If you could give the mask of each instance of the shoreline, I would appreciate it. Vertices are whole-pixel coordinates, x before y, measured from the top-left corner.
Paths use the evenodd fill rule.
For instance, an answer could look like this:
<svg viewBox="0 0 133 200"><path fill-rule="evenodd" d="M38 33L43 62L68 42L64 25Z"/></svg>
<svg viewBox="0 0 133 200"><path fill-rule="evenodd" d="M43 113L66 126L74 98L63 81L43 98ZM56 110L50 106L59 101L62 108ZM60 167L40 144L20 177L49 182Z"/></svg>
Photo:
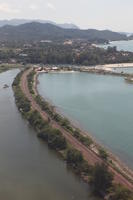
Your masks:
<svg viewBox="0 0 133 200"><path fill-rule="evenodd" d="M113 63L115 64L110 64L96 65L84 66L70 65L66 66L62 65L63 66L57 65L45 65L41 67L37 66L36 67L35 69L36 73L75 73L82 72L95 73L102 74L106 75L106 74L110 75L123 76L132 76L133 74L133 73L128 73L122 71L120 72L118 71L117 73L116 69L133 69L133 63Z"/></svg>
<svg viewBox="0 0 133 200"><path fill-rule="evenodd" d="M75 128L77 127L81 132L84 136L87 136L91 138L94 144L94 150L91 149L93 153L96 153L94 154L98 155L95 151L95 146L100 147L98 148L103 147L105 149L109 156L109 157L115 166L114 167L117 172L118 169L118 171L120 170L122 174L126 176L133 182L133 169L131 169L131 168L127 166L127 164L120 160L119 156L118 156L111 152L111 150L103 144L98 141L93 135L92 137L92 134L82 128L79 123L78 128L74 123L69 117L65 116L62 111L61 112L59 108L58 110L58 105L56 109L56 107L50 99L46 98L46 101L49 101L47 102L51 104L50 105L54 107L54 111L58 113L60 115L66 118L70 121L72 127ZM43 73L46 73L44 72L37 72L35 76L35 77L34 81L35 79L34 89L35 93L40 95L37 88L38 82L38 76ZM44 99L45 100L42 96L41 95L42 99ZM54 72L49 72L52 73ZM57 71L56 73L58 73Z"/></svg>
<svg viewBox="0 0 133 200"><path fill-rule="evenodd" d="M116 68L114 69L119 68L133 68L133 63L118 63L114 64L108 64L100 65L96 65L95 68L101 68L99 67L103 68L102 67L106 69L112 68Z"/></svg>

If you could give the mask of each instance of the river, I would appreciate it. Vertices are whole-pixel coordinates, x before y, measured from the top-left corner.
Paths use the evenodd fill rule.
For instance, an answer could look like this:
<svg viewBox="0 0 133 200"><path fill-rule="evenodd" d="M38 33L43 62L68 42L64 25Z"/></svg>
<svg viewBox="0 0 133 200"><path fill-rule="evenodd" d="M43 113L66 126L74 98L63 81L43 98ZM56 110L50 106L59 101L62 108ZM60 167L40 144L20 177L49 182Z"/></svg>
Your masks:
<svg viewBox="0 0 133 200"><path fill-rule="evenodd" d="M39 140L36 136L36 134L33 129L31 129L27 123L27 121L23 119L17 108L15 104L12 88L11 87L12 82L19 70L15 69L0 74L0 199L5 200L68 200L92 200L93 198L89 198L89 190L88 186L84 183L68 169L63 161L59 158L55 152L50 150L45 143ZM2 89L4 84L11 86L7 89Z"/></svg>
<svg viewBox="0 0 133 200"><path fill-rule="evenodd" d="M72 120L79 126L88 131L99 142L116 155L129 166L129 167L133 169L133 125L132 121L133 117L133 85L126 83L122 77L108 76L84 73L52 73L50 74L40 74L39 77L38 91L43 97L47 97L50 101L68 117Z"/></svg>

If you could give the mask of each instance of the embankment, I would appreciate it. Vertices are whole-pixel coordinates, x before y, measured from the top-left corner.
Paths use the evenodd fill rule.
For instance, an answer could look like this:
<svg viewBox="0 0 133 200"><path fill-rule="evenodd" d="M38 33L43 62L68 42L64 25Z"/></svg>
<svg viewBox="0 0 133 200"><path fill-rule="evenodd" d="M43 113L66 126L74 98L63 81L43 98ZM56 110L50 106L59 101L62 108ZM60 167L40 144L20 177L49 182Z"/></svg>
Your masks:
<svg viewBox="0 0 133 200"><path fill-rule="evenodd" d="M86 144L87 138L82 137L76 130L74 130L75 136L72 132L70 124L69 125L67 120L63 121L63 125L60 124L59 118L60 116L56 113L51 113L51 110L49 110L49 106L45 103L45 108L42 100L42 98L40 103L38 103L40 99L37 102L37 97L35 93L31 94L29 90L27 79L27 78L31 72L32 74L32 69L28 69L21 73L16 81L16 84L14 81L14 89L16 98L16 102L20 111L27 119L31 125L35 128L38 133L39 136L48 142L49 146L51 146L55 149L60 152L62 152L62 155L66 156L69 150L72 149L72 151L76 151L78 155L81 159L77 161L77 160L71 163L71 164L75 170L76 167L76 171L81 172L79 173L83 176L87 178L90 171L90 167L88 166L93 166L97 163L107 162L99 156L90 149L90 144L87 142ZM114 168L108 163L109 165L109 169L114 175L114 177L115 183L119 183L127 187L131 190L133 190L133 186L132 181L131 181L127 178L120 172ZM56 119L51 117L51 114L53 114ZM35 80L34 73L33 75L34 80ZM34 87L36 88L36 86L34 83ZM41 107L40 104L41 103L42 103ZM65 157L66 159L67 161L67 157ZM43 110L42 108L43 105Z"/></svg>
<svg viewBox="0 0 133 200"><path fill-rule="evenodd" d="M119 165L119 169L114 166L111 167L113 171L115 171L119 172L120 175L122 173L126 178L131 180L132 183L132 179L133 175L131 171L126 168L125 169L125 165L123 165L117 160L119 159L115 159L116 158L112 156L111 159L111 163L113 158L114 160L114 162L118 167ZM89 145L87 148L87 152L88 150L89 149L89 153L94 155L92 156L95 157L95 156L97 157L97 161L95 162L99 162L99 158L101 160L98 155L96 155L95 150L95 148L93 149L94 151L92 151L92 148L89 148L88 149ZM34 87L34 90L35 94L39 94L38 93L36 89L37 88L35 83L34 85L33 83ZM81 132L80 133L85 136L85 133ZM72 129L74 127L70 125ZM69 133L72 131L68 130L66 130L70 132ZM128 185L127 182L126 185ZM35 81L35 76L34 79ZM59 125L59 120L58 123ZM56 112L55 110L54 112ZM37 74L36 75L37 77ZM36 82L37 84L37 81Z"/></svg>

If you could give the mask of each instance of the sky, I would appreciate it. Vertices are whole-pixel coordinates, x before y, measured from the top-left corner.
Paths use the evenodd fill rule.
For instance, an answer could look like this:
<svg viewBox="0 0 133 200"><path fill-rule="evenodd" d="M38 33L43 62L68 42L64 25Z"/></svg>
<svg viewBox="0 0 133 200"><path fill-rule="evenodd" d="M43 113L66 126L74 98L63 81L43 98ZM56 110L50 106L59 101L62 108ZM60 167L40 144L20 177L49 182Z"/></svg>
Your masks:
<svg viewBox="0 0 133 200"><path fill-rule="evenodd" d="M93 28L100 29L110 29L114 31L133 32L133 26L132 22L133 16L133 0L0 0L0 19L11 19L15 18L32 19L38 19L51 20L58 23L73 23L77 25L83 29Z"/></svg>

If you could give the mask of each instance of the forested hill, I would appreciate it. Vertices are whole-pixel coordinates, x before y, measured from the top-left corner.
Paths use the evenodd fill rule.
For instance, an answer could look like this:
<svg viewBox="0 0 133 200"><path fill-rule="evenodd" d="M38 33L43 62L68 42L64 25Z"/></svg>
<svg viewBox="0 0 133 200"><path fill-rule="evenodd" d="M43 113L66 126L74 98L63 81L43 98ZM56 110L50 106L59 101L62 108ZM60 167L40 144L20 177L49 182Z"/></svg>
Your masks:
<svg viewBox="0 0 133 200"><path fill-rule="evenodd" d="M35 22L31 22L33 23L28 23L16 26L12 26L8 25L5 26L0 28L0 41L7 41L11 42L16 41L26 41L28 42L46 40L53 40L72 39L86 39L90 41L97 40L103 40L107 41L112 40L110 41L117 40L126 40L128 36L118 33L107 30L101 31L93 29L84 30L76 29L64 29L54 25L47 23L46 24Z"/></svg>
<svg viewBox="0 0 133 200"><path fill-rule="evenodd" d="M55 22L48 20L31 19L12 19L10 20L0 20L0 27L2 27L6 25L16 26L28 23L34 22L38 22L44 24L48 23L51 24L55 25L62 28L68 29L72 28L70 29L79 29L79 27L77 25L70 23L59 24Z"/></svg>
<svg viewBox="0 0 133 200"><path fill-rule="evenodd" d="M133 35L132 33L129 37L129 40L133 40Z"/></svg>

